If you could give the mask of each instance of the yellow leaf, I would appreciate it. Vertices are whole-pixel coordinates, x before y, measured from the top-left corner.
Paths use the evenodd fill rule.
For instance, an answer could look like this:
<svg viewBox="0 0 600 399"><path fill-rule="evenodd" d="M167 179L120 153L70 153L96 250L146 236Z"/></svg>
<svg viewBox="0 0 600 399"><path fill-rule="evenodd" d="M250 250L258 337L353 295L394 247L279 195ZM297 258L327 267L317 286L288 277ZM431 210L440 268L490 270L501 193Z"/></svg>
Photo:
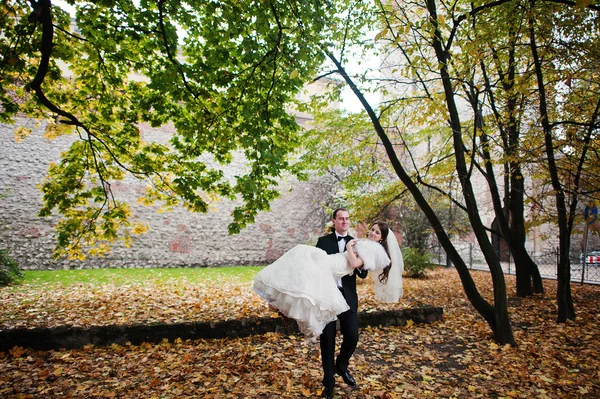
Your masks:
<svg viewBox="0 0 600 399"><path fill-rule="evenodd" d="M387 28L381 31L376 35L374 40L377 41L378 41L389 33L388 29Z"/></svg>
<svg viewBox="0 0 600 399"><path fill-rule="evenodd" d="M20 126L21 127L17 127L14 131L14 137L16 142L20 142L31 134L31 129Z"/></svg>
<svg viewBox="0 0 600 399"><path fill-rule="evenodd" d="M133 233L137 235L140 235L146 232L149 228L149 224L145 223L138 223L136 222L133 229L132 230Z"/></svg>
<svg viewBox="0 0 600 399"><path fill-rule="evenodd" d="M290 79L294 79L298 77L299 73L297 69L293 70L290 74Z"/></svg>
<svg viewBox="0 0 600 399"><path fill-rule="evenodd" d="M57 126L54 122L49 122L46 127L45 134L44 132L44 137L51 140L55 139L58 135L58 131Z"/></svg>

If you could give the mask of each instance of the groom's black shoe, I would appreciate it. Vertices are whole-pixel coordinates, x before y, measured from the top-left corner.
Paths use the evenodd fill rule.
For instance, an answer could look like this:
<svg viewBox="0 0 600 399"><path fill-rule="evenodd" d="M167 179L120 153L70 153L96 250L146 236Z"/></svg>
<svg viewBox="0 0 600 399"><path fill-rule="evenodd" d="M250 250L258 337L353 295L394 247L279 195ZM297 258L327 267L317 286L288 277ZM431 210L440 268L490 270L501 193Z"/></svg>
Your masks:
<svg viewBox="0 0 600 399"><path fill-rule="evenodd" d="M327 399L333 399L333 388L331 388L325 387L322 392L321 396L326 398Z"/></svg>
<svg viewBox="0 0 600 399"><path fill-rule="evenodd" d="M345 371L340 370L337 366L336 368L336 374L340 375L345 383L350 386L356 386L356 382L352 376L347 370Z"/></svg>

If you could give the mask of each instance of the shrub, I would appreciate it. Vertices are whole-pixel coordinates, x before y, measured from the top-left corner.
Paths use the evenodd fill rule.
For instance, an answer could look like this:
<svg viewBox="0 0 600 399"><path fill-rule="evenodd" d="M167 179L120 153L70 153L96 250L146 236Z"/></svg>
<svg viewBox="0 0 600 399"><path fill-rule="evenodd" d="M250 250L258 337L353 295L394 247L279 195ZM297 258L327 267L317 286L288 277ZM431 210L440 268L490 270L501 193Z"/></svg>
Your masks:
<svg viewBox="0 0 600 399"><path fill-rule="evenodd" d="M18 279L22 278L23 274L19 267L19 264L9 255L8 250L0 249L0 286L5 286L12 283Z"/></svg>
<svg viewBox="0 0 600 399"><path fill-rule="evenodd" d="M417 278L425 276L425 272L427 269L431 269L435 268L435 264L431 263L429 253L421 253L418 249L414 248L404 248L402 249L404 264L405 271L404 275L408 277L413 277Z"/></svg>

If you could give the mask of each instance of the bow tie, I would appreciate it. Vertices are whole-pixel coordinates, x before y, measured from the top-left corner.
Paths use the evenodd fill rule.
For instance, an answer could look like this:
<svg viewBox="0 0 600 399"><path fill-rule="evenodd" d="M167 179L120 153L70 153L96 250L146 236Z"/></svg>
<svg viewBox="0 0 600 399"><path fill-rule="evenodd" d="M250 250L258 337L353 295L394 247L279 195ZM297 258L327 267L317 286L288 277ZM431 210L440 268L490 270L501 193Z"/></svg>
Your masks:
<svg viewBox="0 0 600 399"><path fill-rule="evenodd" d="M342 240L346 240L347 236L338 236L337 239L338 241Z"/></svg>

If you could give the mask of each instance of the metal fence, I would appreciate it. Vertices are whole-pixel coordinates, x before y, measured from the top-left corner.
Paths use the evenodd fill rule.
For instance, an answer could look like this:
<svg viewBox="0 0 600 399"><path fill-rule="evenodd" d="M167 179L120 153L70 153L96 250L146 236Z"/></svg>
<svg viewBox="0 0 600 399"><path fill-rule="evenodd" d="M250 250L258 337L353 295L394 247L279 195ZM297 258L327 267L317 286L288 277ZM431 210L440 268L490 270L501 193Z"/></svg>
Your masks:
<svg viewBox="0 0 600 399"><path fill-rule="evenodd" d="M583 284L600 284L600 263L591 263L583 262L583 253L575 248L571 249L571 281ZM453 242L456 248L469 269L478 270L490 270L480 249L476 244L469 242ZM551 279L557 279L558 257L558 248L547 248L543 251L538 253L532 257L533 261L537 264L542 278ZM451 266L444 250L439 245L431 247L430 251L433 256L432 261L437 264L443 266ZM509 253L505 257L509 259L500 263L505 274L515 274L515 266Z"/></svg>

